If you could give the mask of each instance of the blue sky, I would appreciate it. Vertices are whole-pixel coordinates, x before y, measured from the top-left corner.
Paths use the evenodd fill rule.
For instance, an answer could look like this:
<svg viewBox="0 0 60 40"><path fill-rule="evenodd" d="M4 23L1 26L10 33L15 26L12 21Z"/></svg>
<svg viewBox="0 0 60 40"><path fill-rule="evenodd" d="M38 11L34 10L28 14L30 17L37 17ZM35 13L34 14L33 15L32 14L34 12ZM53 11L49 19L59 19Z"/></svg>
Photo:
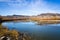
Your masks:
<svg viewBox="0 0 60 40"><path fill-rule="evenodd" d="M51 12L52 13L60 13L60 0L0 0L0 15L14 15L12 14L21 15L37 15L43 13Z"/></svg>

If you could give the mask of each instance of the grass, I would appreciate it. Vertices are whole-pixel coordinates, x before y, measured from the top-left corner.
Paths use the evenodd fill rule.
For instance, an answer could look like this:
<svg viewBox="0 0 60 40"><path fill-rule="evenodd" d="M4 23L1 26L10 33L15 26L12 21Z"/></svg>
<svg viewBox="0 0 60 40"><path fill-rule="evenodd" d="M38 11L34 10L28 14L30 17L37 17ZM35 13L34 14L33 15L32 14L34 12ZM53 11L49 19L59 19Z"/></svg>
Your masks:
<svg viewBox="0 0 60 40"><path fill-rule="evenodd" d="M31 17L30 19L33 21L38 22L38 24L55 24L60 23L60 17Z"/></svg>

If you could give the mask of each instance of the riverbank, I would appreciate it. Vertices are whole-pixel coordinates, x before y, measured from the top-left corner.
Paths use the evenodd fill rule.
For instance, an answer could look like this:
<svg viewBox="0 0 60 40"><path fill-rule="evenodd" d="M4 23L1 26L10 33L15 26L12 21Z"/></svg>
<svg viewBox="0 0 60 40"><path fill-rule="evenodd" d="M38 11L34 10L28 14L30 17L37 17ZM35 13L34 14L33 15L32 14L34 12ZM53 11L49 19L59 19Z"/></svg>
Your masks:
<svg viewBox="0 0 60 40"><path fill-rule="evenodd" d="M60 17L59 19L55 17L51 18L53 17L47 17L49 18L45 17L31 17L30 19L33 21L38 23L39 24L56 24L60 23Z"/></svg>
<svg viewBox="0 0 60 40"><path fill-rule="evenodd" d="M38 24L59 24L60 22L60 20L41 20L36 22L38 22Z"/></svg>
<svg viewBox="0 0 60 40"><path fill-rule="evenodd" d="M9 29L4 27L0 25L0 40L6 40L4 39L9 40L7 39L12 40L30 40L31 38L24 33L19 32L15 30L9 30Z"/></svg>
<svg viewBox="0 0 60 40"><path fill-rule="evenodd" d="M31 21L29 20L37 22L40 24L55 24L60 23L59 19L60 21L60 14L56 13L58 14L54 13L44 13L39 15L33 16L25 16L19 15L7 16L2 16L0 17L0 21L4 22L7 21L5 22L10 21Z"/></svg>
<svg viewBox="0 0 60 40"><path fill-rule="evenodd" d="M34 16L30 17L31 20L37 22L39 23L37 24L56 24L60 23L60 14L56 14L50 13L51 14L47 13L45 14L41 14L37 16Z"/></svg>

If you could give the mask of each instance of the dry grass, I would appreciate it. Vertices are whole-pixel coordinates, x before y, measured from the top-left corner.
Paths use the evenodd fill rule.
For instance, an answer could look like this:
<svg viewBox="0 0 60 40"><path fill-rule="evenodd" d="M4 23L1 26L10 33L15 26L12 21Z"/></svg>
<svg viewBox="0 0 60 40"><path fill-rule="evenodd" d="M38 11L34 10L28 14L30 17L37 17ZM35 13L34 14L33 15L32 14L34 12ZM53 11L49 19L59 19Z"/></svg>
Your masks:
<svg viewBox="0 0 60 40"><path fill-rule="evenodd" d="M60 23L60 17L31 17L30 19L33 21L35 21L39 23L44 23L42 24L46 23L51 24L51 23L55 24L56 23Z"/></svg>

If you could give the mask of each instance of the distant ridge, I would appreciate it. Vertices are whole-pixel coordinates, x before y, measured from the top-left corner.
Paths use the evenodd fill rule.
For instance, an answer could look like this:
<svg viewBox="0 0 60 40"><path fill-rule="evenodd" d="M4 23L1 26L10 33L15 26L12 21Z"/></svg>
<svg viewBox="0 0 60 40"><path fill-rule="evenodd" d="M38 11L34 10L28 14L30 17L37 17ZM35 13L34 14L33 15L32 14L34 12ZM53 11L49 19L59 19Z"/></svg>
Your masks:
<svg viewBox="0 0 60 40"><path fill-rule="evenodd" d="M60 16L60 14L58 13L43 13L37 16L48 16L46 15L53 16Z"/></svg>

